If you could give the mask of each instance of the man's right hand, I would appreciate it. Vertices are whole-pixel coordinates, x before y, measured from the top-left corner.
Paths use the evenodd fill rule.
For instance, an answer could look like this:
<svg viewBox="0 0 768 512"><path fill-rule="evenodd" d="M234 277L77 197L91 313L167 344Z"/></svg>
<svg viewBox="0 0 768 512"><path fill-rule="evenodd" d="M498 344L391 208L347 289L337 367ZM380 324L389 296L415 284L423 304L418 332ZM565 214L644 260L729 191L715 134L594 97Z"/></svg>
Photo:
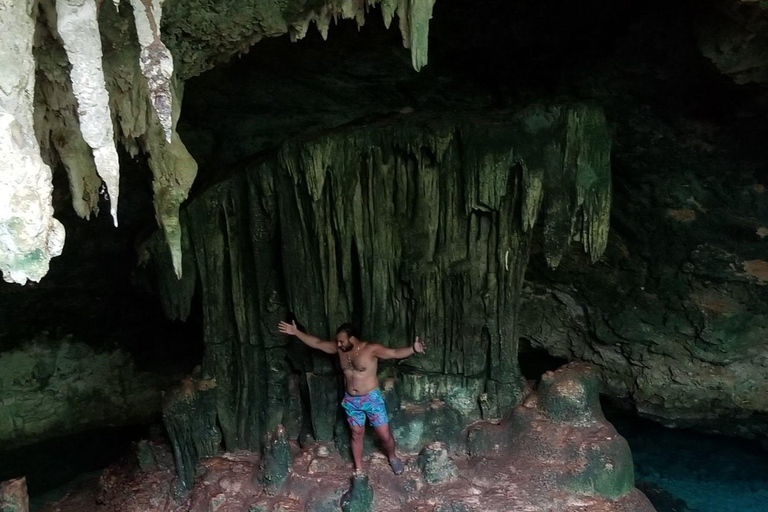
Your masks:
<svg viewBox="0 0 768 512"><path fill-rule="evenodd" d="M290 324L283 321L279 322L278 328L281 333L293 336L297 336L298 330L295 320Z"/></svg>

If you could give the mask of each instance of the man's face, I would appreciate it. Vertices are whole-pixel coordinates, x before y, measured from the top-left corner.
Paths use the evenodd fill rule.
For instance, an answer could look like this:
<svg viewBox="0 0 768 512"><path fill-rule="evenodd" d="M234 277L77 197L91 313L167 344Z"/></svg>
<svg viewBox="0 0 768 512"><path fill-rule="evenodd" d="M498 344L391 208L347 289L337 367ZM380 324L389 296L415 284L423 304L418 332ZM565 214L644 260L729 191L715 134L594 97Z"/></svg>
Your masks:
<svg viewBox="0 0 768 512"><path fill-rule="evenodd" d="M338 349L343 352L348 352L354 347L347 333L343 332L336 333L336 341Z"/></svg>

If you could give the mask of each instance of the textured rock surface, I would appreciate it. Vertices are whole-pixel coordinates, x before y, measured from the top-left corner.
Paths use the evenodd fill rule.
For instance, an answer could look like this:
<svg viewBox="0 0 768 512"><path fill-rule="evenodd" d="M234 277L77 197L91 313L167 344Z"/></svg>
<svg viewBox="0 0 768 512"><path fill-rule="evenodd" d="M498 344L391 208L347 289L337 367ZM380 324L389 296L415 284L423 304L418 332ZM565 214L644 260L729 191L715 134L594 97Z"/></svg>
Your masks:
<svg viewBox="0 0 768 512"><path fill-rule="evenodd" d="M51 203L52 185L50 168L43 162L33 126L34 105L35 69L32 48L35 30L34 13L34 2L3 0L1 4L0 31L5 35L0 42L0 59L3 69L0 85L0 183L0 271L6 281L24 284L29 280L38 281L47 273L50 259L61 253L65 238L63 226L53 218L53 208Z"/></svg>
<svg viewBox="0 0 768 512"><path fill-rule="evenodd" d="M369 512L373 510L375 492L370 485L368 476L353 476L350 489L343 495L340 502L342 512Z"/></svg>
<svg viewBox="0 0 768 512"><path fill-rule="evenodd" d="M24 283L29 279L38 280L46 273L49 259L60 254L64 236L60 226L50 216L50 171L42 162L32 131L34 71L31 49L36 20L40 30L36 42L39 67L43 76L36 104L37 128L46 160L55 163L60 159L68 171L74 208L84 219L97 212L102 179L113 219L117 226L120 171L115 136L134 155L140 148L151 155L150 164L154 174L155 212L179 277L183 271L178 211L196 177L197 167L175 130L183 83L174 81L174 52L177 56L182 80L246 50L261 38L290 33L293 39L303 38L313 21L326 37L331 20L353 18L362 26L368 9L379 4L387 27L397 15L404 46L411 49L413 67L417 70L426 65L429 23L435 0L352 0L317 2L225 1L212 10L203 2L172 2L163 25L162 0L130 2L134 9L119 11L119 3L104 9L93 0L44 0L39 3L5 1L3 31L14 35L0 51L10 72L3 85L3 113L11 116L2 120L4 162L5 181L0 184L7 210L3 217L2 263L0 269L7 280ZM11 136L11 119L21 123L22 139Z"/></svg>
<svg viewBox="0 0 768 512"><path fill-rule="evenodd" d="M418 455L418 465L426 482L432 484L438 484L452 481L459 475L455 463L450 459L447 448L440 442L427 444Z"/></svg>
<svg viewBox="0 0 768 512"><path fill-rule="evenodd" d="M330 443L309 443L302 448L291 442L292 468L280 490L273 495L265 494L260 480L251 476L265 466L258 455L242 451L205 459L198 465L198 475L186 499L173 503L171 491L174 474L169 455L157 454L157 470L144 471L124 463L110 467L101 478L100 502L115 512L153 512L268 511L272 510L326 512L340 509L354 511L505 511L509 510L567 512L653 512L654 508L643 494L634 488L631 457L626 443L592 406L596 401L595 387L590 383L589 369L583 365L570 365L550 375L549 398L562 398L557 409L571 408L577 418L589 409L592 423L549 420L555 410L539 401L536 393L528 396L524 404L514 408L502 422L479 422L470 429L470 440L478 450L469 457L465 455L454 457L456 479L437 484L424 478L416 451L405 457L408 466L402 475L394 476L385 456L379 451L365 458L367 476L354 479L350 491L350 475L352 467ZM46 509L50 512L74 512L73 506L83 506L76 494ZM574 383L587 393L577 399L568 391ZM432 446L424 449L446 454L445 449ZM491 440L491 444L476 443L480 439ZM92 508L84 507L77 512L91 512Z"/></svg>
<svg viewBox="0 0 768 512"><path fill-rule="evenodd" d="M29 497L27 491L26 478L19 478L10 481L0 482L0 510L3 512L29 512Z"/></svg>
<svg viewBox="0 0 768 512"><path fill-rule="evenodd" d="M98 22L98 10L95 0L56 0L56 29L63 42L64 48L71 66L70 74L73 92L77 100L77 113L83 139L91 149L96 170L106 185L110 201L110 211L116 227L118 223L117 213L119 193L119 161L115 145L112 114L109 104L110 98L106 87L102 62L103 57L100 32Z"/></svg>
<svg viewBox="0 0 768 512"><path fill-rule="evenodd" d="M548 461L551 465L543 474L530 476L543 488L561 487L582 495L601 496L614 500L628 495L634 488L634 471L631 452L627 443L605 419L600 407L595 377L592 368L581 363L573 363L545 375L538 391L527 398L525 403L515 408L507 418L499 424L480 422L469 428L468 445L470 454L479 457L486 455L495 456L508 453L512 460ZM492 460L482 464L493 464Z"/></svg>
<svg viewBox="0 0 768 512"><path fill-rule="evenodd" d="M161 388L173 381L171 374L164 380L155 375L136 370L131 356L121 349L113 349L96 351L88 345L72 340L53 340L40 338L16 349L0 353L0 403L3 413L0 417L0 442L5 449L32 442L106 425L142 423L157 417L161 408Z"/></svg>
<svg viewBox="0 0 768 512"><path fill-rule="evenodd" d="M280 424L273 432L269 433L262 452L262 457L258 481L264 485L267 494L272 495L276 494L284 484L291 471L292 457L289 441L284 427Z"/></svg>
<svg viewBox="0 0 768 512"><path fill-rule="evenodd" d="M601 391L637 409L640 414L672 426L691 426L743 436L764 435L768 430L768 388L765 338L768 331L768 290L761 279L760 263L765 257L765 239L759 233L768 216L763 154L751 148L750 126L739 140L719 131L717 136L694 125L674 126L647 113L635 113L631 125L620 137L624 145L614 162L617 183L611 235L604 260L591 270L576 258L565 262L555 273L535 264L526 277L533 283L526 289L521 309L521 335L558 357L591 361L600 371ZM638 174L639 165L656 168L655 174Z"/></svg>
<svg viewBox="0 0 768 512"><path fill-rule="evenodd" d="M704 3L703 14L699 17L698 30L699 45L703 54L723 73L729 76L738 84L759 83L768 83L768 4L759 0L711 0Z"/></svg>
<svg viewBox="0 0 768 512"><path fill-rule="evenodd" d="M263 433L303 415L298 395L312 415L302 418L318 439L330 440L338 409L338 386L332 359L303 348L286 351L287 340L275 339L274 326L289 308L319 336L329 336L332 328L350 317L362 322L367 337L395 347L416 333L432 341L430 353L401 366L416 384L405 378L397 393L402 401L444 400L451 408L422 408L429 435L439 435L441 422L449 417L457 432L477 408L478 394L486 392L488 416L498 416L522 399L524 383L517 364L517 299L535 221L541 215L548 262L555 266L575 235L593 259L604 249L610 200L609 142L601 111L579 105L572 107L535 107L476 120L405 117L286 143L274 157L252 163L239 175L210 189L194 201L184 213L202 290L206 355L202 371L216 382L216 411L226 450L259 447ZM160 267L167 311L186 311L194 272L178 282L170 269ZM461 418L441 416L440 411L457 410ZM431 441L416 433L415 442Z"/></svg>

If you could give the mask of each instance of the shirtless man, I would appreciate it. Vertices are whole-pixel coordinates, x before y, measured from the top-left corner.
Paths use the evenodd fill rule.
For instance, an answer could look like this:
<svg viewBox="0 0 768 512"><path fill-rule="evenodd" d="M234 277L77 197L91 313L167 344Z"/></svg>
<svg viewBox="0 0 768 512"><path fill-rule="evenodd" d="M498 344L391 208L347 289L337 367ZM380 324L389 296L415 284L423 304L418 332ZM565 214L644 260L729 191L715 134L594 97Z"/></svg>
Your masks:
<svg viewBox="0 0 768 512"><path fill-rule="evenodd" d="M299 331L294 320L291 324L280 322L278 327L281 333L295 336L308 346L330 354L338 354L345 379L345 394L342 405L346 413L351 432L351 448L356 474L362 473L363 436L367 417L383 445L391 467L395 474L402 474L405 465L396 455L394 439L390 431L388 417L383 398L379 389L377 370L379 360L400 359L408 358L415 353L424 354L425 346L417 336L412 346L394 349L385 347L379 344L360 340L351 324L345 323L336 330L335 341L324 341L314 336Z"/></svg>

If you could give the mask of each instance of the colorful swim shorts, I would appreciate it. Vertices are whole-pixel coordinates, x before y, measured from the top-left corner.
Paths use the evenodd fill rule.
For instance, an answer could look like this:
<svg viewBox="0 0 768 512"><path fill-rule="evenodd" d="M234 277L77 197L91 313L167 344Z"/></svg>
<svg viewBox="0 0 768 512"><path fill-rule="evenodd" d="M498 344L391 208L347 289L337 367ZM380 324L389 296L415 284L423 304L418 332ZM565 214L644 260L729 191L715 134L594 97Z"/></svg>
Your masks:
<svg viewBox="0 0 768 512"><path fill-rule="evenodd" d="M388 416L383 398L378 388L366 394L356 396L346 393L342 402L342 406L347 414L347 419L350 426L365 426L366 416L374 428L388 423Z"/></svg>

